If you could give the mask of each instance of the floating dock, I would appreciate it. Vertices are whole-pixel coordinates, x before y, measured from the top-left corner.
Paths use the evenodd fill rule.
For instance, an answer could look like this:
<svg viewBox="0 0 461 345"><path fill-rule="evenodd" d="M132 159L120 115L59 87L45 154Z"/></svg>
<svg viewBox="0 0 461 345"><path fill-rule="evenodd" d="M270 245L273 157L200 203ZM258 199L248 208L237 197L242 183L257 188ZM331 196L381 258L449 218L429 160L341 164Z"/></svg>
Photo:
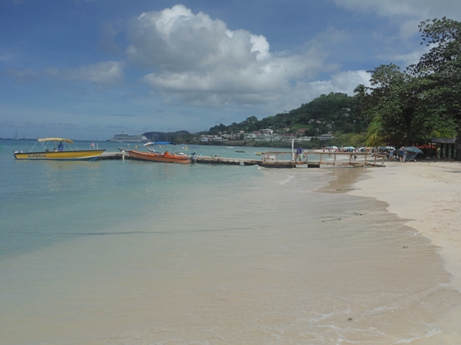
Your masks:
<svg viewBox="0 0 461 345"><path fill-rule="evenodd" d="M129 159L129 156L124 152L103 152L99 158L97 159L100 160L121 160L127 158Z"/></svg>

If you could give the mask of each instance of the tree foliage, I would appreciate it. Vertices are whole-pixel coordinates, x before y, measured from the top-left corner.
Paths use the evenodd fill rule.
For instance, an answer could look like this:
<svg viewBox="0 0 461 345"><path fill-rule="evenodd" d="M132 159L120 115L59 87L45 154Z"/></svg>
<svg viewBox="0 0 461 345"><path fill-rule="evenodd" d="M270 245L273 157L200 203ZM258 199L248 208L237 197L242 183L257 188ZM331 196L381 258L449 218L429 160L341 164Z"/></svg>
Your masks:
<svg viewBox="0 0 461 345"><path fill-rule="evenodd" d="M419 62L415 65L411 65L408 69L414 76L425 79L425 83L426 87L423 91L423 98L426 108L431 114L431 119L435 127L446 131L448 126L453 126L458 135L461 133L461 22L455 21L445 17L441 19L427 20L418 25L422 36L422 44L426 44L430 48L429 52L423 54Z"/></svg>
<svg viewBox="0 0 461 345"><path fill-rule="evenodd" d="M369 145L396 144L401 143L407 145L424 140L426 140L431 130L421 103L421 91L424 86L423 79L417 78L406 72L401 71L400 67L394 64L382 65L371 71L370 89L371 91L367 104L368 107L367 112L372 113L374 117L372 122L368 128L367 142Z"/></svg>
<svg viewBox="0 0 461 345"><path fill-rule="evenodd" d="M371 80L370 95L365 96L364 111L374 119L368 128L367 144L401 143L407 145L429 140L429 138L442 134L448 135L461 132L461 23L447 18L422 21L419 27L422 35L422 41L430 47L429 51L423 55L417 64L408 66L405 71L401 71L400 67L394 64L380 66L371 71Z"/></svg>

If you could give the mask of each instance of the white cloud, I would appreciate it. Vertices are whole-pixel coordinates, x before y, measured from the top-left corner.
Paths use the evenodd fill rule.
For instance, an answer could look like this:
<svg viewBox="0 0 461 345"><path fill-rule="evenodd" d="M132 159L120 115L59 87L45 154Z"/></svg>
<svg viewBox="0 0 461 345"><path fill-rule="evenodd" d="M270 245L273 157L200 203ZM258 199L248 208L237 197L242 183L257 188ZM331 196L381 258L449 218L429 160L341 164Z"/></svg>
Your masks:
<svg viewBox="0 0 461 345"><path fill-rule="evenodd" d="M181 5L158 12L144 13L131 23L128 37L131 43L127 48L128 61L149 71L142 80L147 83L156 91L164 92L189 103L213 106L236 103L245 104L265 103L282 97L284 91L290 93L290 87L298 81L313 76L327 68L323 63L322 51L317 47L313 47L301 55L288 55L270 52L270 45L263 35L255 35L245 30L229 30L222 20L213 20L204 13L193 14L190 10Z"/></svg>

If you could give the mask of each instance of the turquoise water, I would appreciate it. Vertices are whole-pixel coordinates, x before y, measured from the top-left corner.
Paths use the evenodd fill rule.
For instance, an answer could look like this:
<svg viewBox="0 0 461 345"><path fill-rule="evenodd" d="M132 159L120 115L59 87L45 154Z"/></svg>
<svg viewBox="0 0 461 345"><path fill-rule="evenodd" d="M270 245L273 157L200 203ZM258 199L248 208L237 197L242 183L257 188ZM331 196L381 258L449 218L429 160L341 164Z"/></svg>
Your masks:
<svg viewBox="0 0 461 345"><path fill-rule="evenodd" d="M440 332L437 318L461 303L460 294L448 285L450 277L443 269L443 263L433 246L413 229L403 226L404 221L388 213L383 203L336 192L347 185L334 182L336 178L352 182L355 177L353 169L265 169L257 167L196 164L186 165L114 160L90 162L69 162L15 161L12 151L29 149L33 141L0 141L0 344L16 345L57 344L125 345L164 344L378 344L406 343ZM222 147L199 146L192 149L199 155L241 156L235 150ZM98 143L99 148L115 151L117 144ZM316 191L331 183L329 194ZM247 149L246 158L254 158L252 149ZM77 143L81 149L91 143Z"/></svg>
<svg viewBox="0 0 461 345"><path fill-rule="evenodd" d="M242 179L249 179L257 177L257 170L228 167L190 165L182 166L171 164L154 164L135 161L108 160L92 162L16 161L13 156L13 150L30 150L35 142L31 140L8 141L3 139L0 143L2 147L0 151L0 196L0 257L34 249L41 246L79 236L102 233L117 224L130 223L132 219L151 215L174 206L175 198L184 198L193 189L218 184L222 188L237 183ZM256 149L248 149L246 153L236 153L234 149L226 149L225 147L195 146L188 148L190 152L195 151L197 155L219 155L225 157L235 157L254 158ZM117 146L124 145L119 143L100 142L97 146L109 152L117 152ZM90 142L76 142L80 149L90 148ZM137 145L131 144L132 149Z"/></svg>

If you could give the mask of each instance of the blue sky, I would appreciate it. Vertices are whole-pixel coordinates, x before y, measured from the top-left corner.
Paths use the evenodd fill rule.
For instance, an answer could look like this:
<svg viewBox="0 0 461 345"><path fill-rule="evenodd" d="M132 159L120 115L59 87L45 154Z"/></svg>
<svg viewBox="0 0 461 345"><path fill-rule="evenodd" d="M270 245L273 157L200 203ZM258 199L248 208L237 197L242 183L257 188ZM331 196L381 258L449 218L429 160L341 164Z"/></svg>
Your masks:
<svg viewBox="0 0 461 345"><path fill-rule="evenodd" d="M420 45L419 22L426 19L446 17L461 21L461 0L229 0L225 2L206 0L169 1L164 0L1 0L0 5L0 137L24 136L29 138L59 136L75 139L106 140L118 133L140 134L148 131L207 130L214 125L238 123L253 115L259 119L296 108L324 93L343 92L351 95L358 84L368 84L368 71L382 64L394 63L403 67L417 61L426 48Z"/></svg>

